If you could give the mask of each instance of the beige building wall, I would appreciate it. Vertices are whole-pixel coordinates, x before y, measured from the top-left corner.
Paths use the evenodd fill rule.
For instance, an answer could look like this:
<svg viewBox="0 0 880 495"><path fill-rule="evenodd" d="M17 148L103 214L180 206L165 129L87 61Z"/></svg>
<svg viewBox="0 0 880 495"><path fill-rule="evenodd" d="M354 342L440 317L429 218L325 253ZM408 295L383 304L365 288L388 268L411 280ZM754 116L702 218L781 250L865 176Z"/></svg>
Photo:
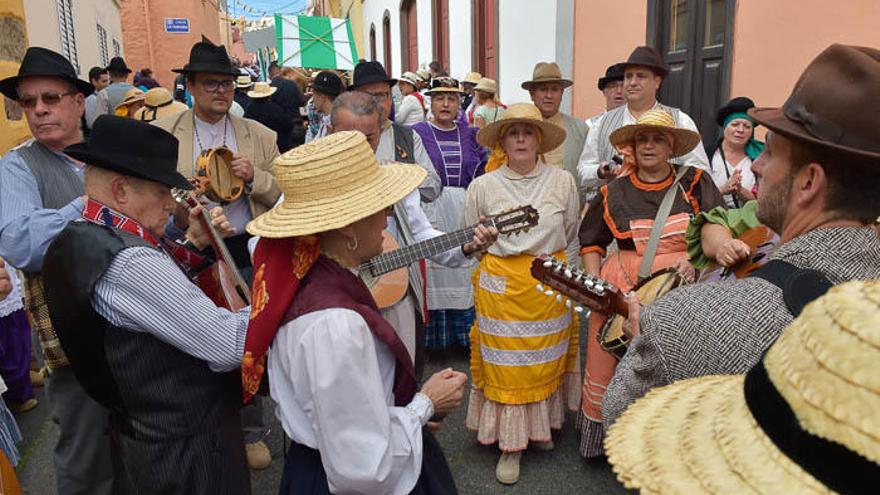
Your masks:
<svg viewBox="0 0 880 495"><path fill-rule="evenodd" d="M27 49L27 34L24 8L21 0L0 0L0 80L16 75L21 61ZM0 96L0 151L0 155L29 138L30 134L25 118L17 104L4 96Z"/></svg>
<svg viewBox="0 0 880 495"><path fill-rule="evenodd" d="M646 0L575 0L575 18L573 59L572 114L579 118L588 118L605 110L604 98L597 88L597 82L609 65L625 60L635 47L646 43L647 6Z"/></svg>
<svg viewBox="0 0 880 495"><path fill-rule="evenodd" d="M734 26L734 37L730 96L749 96L760 106L781 106L792 89L798 77L809 62L831 43L842 43L880 48L880 0L851 0L832 2L821 0L738 0Z"/></svg>
<svg viewBox="0 0 880 495"><path fill-rule="evenodd" d="M367 50L365 43L364 17L363 8L363 0L341 0L339 17L349 19L358 55L358 57L364 59L368 58L366 54Z"/></svg>

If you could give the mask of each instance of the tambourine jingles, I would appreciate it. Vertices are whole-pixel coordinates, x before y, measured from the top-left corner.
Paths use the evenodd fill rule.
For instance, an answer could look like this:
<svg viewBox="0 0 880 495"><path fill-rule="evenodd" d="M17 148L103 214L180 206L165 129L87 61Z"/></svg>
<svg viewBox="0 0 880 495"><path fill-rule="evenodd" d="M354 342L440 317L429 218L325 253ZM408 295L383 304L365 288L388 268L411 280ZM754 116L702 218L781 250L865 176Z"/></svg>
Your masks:
<svg viewBox="0 0 880 495"><path fill-rule="evenodd" d="M637 295L640 303L644 305L650 304L668 292L684 284L684 280L674 268L668 268L656 272L646 279L639 283L632 289ZM608 318L598 334L598 338L601 348L610 353L619 360L625 355L630 339L623 333L623 325L626 318L615 313Z"/></svg>
<svg viewBox="0 0 880 495"><path fill-rule="evenodd" d="M233 152L225 147L204 149L196 161L194 182L199 189L203 190L203 194L210 200L217 203L229 203L238 199L244 191L244 180L234 174L231 167Z"/></svg>

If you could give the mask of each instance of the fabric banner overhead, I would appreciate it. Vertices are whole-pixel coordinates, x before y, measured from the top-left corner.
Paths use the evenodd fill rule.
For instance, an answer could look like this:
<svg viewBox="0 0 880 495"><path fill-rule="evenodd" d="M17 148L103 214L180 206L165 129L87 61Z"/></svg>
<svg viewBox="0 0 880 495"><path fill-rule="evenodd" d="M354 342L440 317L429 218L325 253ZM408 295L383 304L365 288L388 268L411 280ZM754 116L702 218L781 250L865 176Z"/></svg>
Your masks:
<svg viewBox="0 0 880 495"><path fill-rule="evenodd" d="M279 65L296 68L300 67L320 69L352 70L358 59L355 43L348 20L325 17L275 15L275 27L277 42L277 54Z"/></svg>

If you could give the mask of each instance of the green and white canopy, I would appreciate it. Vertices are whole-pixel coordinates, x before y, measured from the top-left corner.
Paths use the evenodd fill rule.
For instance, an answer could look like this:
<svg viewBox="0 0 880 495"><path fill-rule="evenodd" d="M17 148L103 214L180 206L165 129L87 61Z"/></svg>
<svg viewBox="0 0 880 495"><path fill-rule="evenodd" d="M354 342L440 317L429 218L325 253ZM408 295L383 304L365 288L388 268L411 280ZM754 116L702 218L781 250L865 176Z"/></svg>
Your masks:
<svg viewBox="0 0 880 495"><path fill-rule="evenodd" d="M299 16L288 16L275 14L275 27L277 42L277 58L280 66L324 69L353 70L358 58L356 46L348 20L325 17Z"/></svg>

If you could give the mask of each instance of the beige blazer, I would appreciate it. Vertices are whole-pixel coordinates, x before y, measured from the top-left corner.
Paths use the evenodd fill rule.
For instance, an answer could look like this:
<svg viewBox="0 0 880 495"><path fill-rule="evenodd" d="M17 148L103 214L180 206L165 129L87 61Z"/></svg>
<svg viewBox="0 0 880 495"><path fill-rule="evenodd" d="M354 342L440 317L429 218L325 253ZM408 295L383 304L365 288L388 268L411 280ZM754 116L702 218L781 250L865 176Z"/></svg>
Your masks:
<svg viewBox="0 0 880 495"><path fill-rule="evenodd" d="M273 206L281 193L272 172L273 160L280 155L277 145L276 133L258 122L229 115L230 122L234 130L239 154L249 157L254 167L254 176L248 196L251 213L255 218ZM185 176L191 175L193 168L193 109L154 121L153 124L169 132L179 140L178 171Z"/></svg>

